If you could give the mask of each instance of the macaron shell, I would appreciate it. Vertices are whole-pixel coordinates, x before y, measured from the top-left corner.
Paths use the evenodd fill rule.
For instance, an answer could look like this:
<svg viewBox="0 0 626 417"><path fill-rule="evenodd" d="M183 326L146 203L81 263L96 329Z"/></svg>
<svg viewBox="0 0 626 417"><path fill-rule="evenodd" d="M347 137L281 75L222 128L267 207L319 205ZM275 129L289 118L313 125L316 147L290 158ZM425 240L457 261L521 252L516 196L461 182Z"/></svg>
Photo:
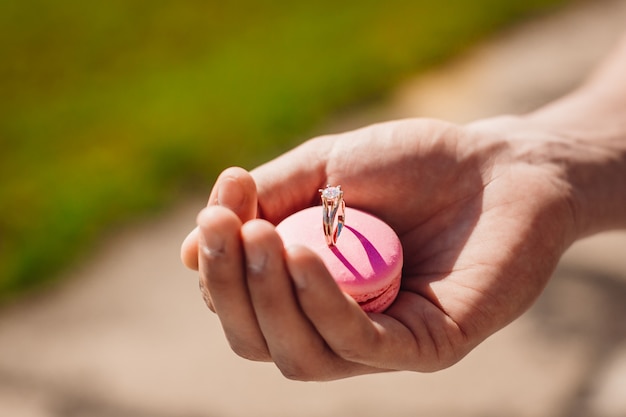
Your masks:
<svg viewBox="0 0 626 417"><path fill-rule="evenodd" d="M296 213L283 220L277 227L277 231L281 237L285 246L296 244L307 246L319 255L341 289L353 297L365 311L381 312L391 304L399 291L402 265L402 247L396 234L386 223L368 213L352 208L346 208L346 222L335 246L328 247L324 236L322 224L322 206L308 208Z"/></svg>

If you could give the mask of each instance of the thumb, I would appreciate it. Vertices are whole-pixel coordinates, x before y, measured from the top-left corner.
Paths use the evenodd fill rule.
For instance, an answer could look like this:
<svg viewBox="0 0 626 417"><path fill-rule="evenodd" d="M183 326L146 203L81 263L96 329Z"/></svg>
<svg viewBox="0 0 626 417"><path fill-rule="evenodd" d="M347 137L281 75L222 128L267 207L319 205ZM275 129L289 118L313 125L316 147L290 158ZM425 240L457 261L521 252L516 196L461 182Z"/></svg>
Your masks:
<svg viewBox="0 0 626 417"><path fill-rule="evenodd" d="M318 189L324 186L327 180L326 165L332 142L332 137L320 137L306 142L273 160L257 168L251 172L258 190L258 212L257 217L263 218L274 224L278 223L290 214L319 203L319 196Z"/></svg>
<svg viewBox="0 0 626 417"><path fill-rule="evenodd" d="M231 167L223 171L218 177L209 197L208 206L218 205L229 209L235 213L243 223L257 217L257 193L255 181L252 177L245 169L237 167Z"/></svg>

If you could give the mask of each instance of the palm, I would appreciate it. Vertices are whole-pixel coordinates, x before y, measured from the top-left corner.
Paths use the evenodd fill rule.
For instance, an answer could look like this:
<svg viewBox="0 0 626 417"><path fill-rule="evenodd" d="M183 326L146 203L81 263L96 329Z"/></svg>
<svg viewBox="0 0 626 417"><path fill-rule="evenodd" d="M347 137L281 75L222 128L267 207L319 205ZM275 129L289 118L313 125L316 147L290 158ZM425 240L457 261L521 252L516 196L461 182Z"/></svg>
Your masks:
<svg viewBox="0 0 626 417"><path fill-rule="evenodd" d="M563 248L562 240L542 240L543 232L552 226L551 218L561 214L556 189L545 185L545 173L530 165L505 163L506 170L500 167L498 158L507 158L507 148L497 135L434 121L416 120L376 126L333 139L323 138L317 148L322 155L312 160L325 161L325 166L307 179L315 183L307 188L315 191L323 181L342 185L348 206L360 208L378 216L393 227L401 239L405 257L401 297L410 301L394 305L387 313L417 334L426 326L429 334L443 333L446 339L459 340L449 353L449 362L456 361L478 342L519 315L537 296L552 271ZM301 187L279 206L264 204L263 191L260 195L261 206L275 222L289 213L277 211L276 207L289 207L291 212L319 198L314 193L299 195ZM554 206L537 204L538 200L555 202ZM424 322L423 317L429 317L431 322Z"/></svg>
<svg viewBox="0 0 626 417"><path fill-rule="evenodd" d="M196 268L199 260L202 289L209 305L218 315L233 349L242 356L258 360L272 360L287 375L303 379L329 379L389 369L437 370L453 364L490 334L518 316L538 295L566 244L569 211L562 181L547 166L533 162L532 145L546 138L531 137L518 143L506 137L508 128L497 121L485 121L481 126L461 127L430 120L413 120L378 125L346 134L315 139L254 170L251 175L239 169L227 170L219 179L210 198L209 207L199 215L200 230L190 235L183 245L185 264ZM303 248L286 251L272 224L299 210L319 203L318 188L327 183L343 185L347 206L373 213L393 227L402 241L405 259L401 292L386 313L365 315L358 305L344 297L317 256ZM198 257L198 236L203 243L213 242L213 248L204 247ZM519 133L527 127L517 125L513 130Z"/></svg>

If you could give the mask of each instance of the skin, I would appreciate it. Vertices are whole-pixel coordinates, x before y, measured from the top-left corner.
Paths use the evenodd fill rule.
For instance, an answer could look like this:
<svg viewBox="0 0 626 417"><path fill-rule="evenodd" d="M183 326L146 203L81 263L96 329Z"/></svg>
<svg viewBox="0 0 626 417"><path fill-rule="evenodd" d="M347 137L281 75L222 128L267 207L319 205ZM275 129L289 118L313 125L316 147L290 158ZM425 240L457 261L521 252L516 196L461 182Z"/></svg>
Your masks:
<svg viewBox="0 0 626 417"><path fill-rule="evenodd" d="M201 292L210 309L218 315L230 346L240 356L255 361L273 361L287 378L301 380L328 380L391 370L436 371L454 364L486 338L525 312L543 290L563 252L577 239L604 230L626 226L626 75L626 40L583 88L529 115L492 118L461 126L437 120L415 119L378 124L348 133L315 138L249 173L240 168L229 168L220 175L211 193L207 207L198 214L197 227L182 244L181 257L189 268L199 270ZM347 205L372 213L392 226L402 241L405 260L400 295L384 314L365 314L353 300L341 292L319 258L305 247L284 247L274 227L280 220L300 209L319 204L318 189L327 184L342 184Z"/></svg>

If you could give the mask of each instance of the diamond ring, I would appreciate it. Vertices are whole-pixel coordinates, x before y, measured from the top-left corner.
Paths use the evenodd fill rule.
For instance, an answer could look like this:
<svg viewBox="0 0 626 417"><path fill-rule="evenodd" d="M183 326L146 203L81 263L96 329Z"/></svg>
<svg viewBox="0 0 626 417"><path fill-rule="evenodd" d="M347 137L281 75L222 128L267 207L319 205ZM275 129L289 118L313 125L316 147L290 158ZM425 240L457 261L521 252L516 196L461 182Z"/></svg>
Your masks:
<svg viewBox="0 0 626 417"><path fill-rule="evenodd" d="M335 245L344 225L345 219L345 202L343 199L343 192L340 185L335 187L328 184L325 189L320 189L323 211L322 219L323 223L323 228L327 244L331 247Z"/></svg>

